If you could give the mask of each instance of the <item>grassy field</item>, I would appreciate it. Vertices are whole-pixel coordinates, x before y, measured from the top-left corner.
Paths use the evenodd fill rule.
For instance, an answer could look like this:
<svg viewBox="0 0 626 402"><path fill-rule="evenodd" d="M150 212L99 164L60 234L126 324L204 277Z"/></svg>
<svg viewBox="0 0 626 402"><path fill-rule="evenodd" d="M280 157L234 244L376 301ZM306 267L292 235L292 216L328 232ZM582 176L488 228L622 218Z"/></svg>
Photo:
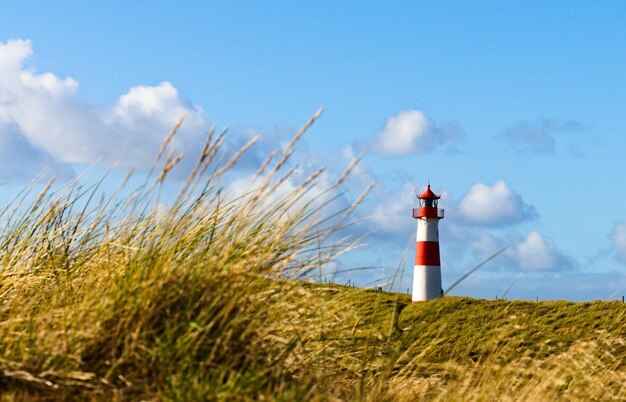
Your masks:
<svg viewBox="0 0 626 402"><path fill-rule="evenodd" d="M161 202L163 183L180 158L167 148L174 131L155 160L156 172L140 187L129 192L125 188L103 197L97 184L85 185L79 181L63 187L45 187L38 195L25 192L0 214L0 400L490 400L626 400L624 360L626 353L624 344L626 307L621 303L513 302L448 297L427 303L411 304L408 296L333 285L316 285L305 280L355 241L339 235L368 189L352 205L333 211L333 198L358 161L320 192L321 169L283 192L280 187L294 175L294 169L284 171L295 145L314 117L283 150L269 156L257 173L249 194L231 199L223 192L222 179L246 148L220 161L223 136L211 133L197 165L173 202Z"/></svg>

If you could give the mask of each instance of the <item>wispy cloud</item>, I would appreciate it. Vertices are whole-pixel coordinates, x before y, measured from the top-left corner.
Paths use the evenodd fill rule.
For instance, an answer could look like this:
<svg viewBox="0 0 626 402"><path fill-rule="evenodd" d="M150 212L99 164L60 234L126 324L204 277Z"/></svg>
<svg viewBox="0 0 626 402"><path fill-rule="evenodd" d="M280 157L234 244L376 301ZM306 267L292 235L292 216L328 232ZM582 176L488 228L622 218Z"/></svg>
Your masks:
<svg viewBox="0 0 626 402"><path fill-rule="evenodd" d="M393 241L403 247L406 241L416 230L415 222L411 216L412 207L415 207L415 198L414 187L409 183L405 183L403 187L398 191L387 190L378 196L377 203L371 210L368 215L368 223L371 227L370 230L375 237Z"/></svg>
<svg viewBox="0 0 626 402"><path fill-rule="evenodd" d="M612 244L613 250L615 254L616 259L622 264L626 264L626 222L619 221L614 224L610 237Z"/></svg>
<svg viewBox="0 0 626 402"><path fill-rule="evenodd" d="M501 136L516 150L522 152L545 153L551 153L555 152L557 143L556 135L560 133L571 133L588 131L589 127L575 120L561 121L554 119L542 119L534 122L526 121L522 121L502 133Z"/></svg>
<svg viewBox="0 0 626 402"><path fill-rule="evenodd" d="M461 135L461 131L456 127L450 124L438 125L434 124L422 111L416 110L406 110L392 116L387 117L386 123L382 130L378 132L372 146L374 152L387 156L394 156L426 153L446 143L460 139Z"/></svg>

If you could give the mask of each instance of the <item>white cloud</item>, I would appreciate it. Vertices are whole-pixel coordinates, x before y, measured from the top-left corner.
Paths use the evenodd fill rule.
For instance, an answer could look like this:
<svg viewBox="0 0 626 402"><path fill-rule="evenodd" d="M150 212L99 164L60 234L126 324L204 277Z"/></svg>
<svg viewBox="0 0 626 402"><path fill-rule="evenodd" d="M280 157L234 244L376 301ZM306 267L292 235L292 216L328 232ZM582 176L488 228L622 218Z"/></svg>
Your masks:
<svg viewBox="0 0 626 402"><path fill-rule="evenodd" d="M626 222L616 222L613 227L611 234L611 238L612 244L617 260L622 263L626 264Z"/></svg>
<svg viewBox="0 0 626 402"><path fill-rule="evenodd" d="M175 87L167 81L155 86L138 86L132 88L111 106L98 107L80 102L75 99L79 84L72 78L61 78L49 72L39 74L33 69L27 69L23 63L33 53L31 41L11 40L0 45L0 135L8 136L7 127L18 131L20 136L27 141L43 155L48 155L60 162L71 163L99 163L143 169L149 166L168 132L174 127L180 118L186 115L186 121L172 144L179 152L196 153L202 145L208 126L202 110L181 100Z"/></svg>
<svg viewBox="0 0 626 402"><path fill-rule="evenodd" d="M442 245L447 256L460 261L468 257L465 261L476 264L485 260L504 248L504 252L498 256L483 269L489 271L498 270L505 268L516 271L532 272L557 271L571 270L577 267L577 262L558 248L551 238L547 238L534 230L525 236L512 231L502 234L493 233L491 229L476 228L472 229L454 224L449 226L442 226L443 231L442 236L446 241Z"/></svg>
<svg viewBox="0 0 626 402"><path fill-rule="evenodd" d="M340 223L343 218L343 214L350 206L352 202L342 190L335 185L336 177L325 171L318 175L316 179L304 189L300 186L315 172L307 167L297 167L291 176L284 180L276 178L268 185L277 187L262 192L262 196L256 204L256 208L247 212L252 217L257 213L265 214L275 210L280 204L287 203L289 207L287 209L279 208L281 212L280 218L293 218L305 212L311 220L307 220L309 225L313 220L323 221L321 228L329 228ZM257 177L254 173L235 178L224 183L224 194L225 200L231 200L237 204L245 204L260 188L266 181L267 175ZM332 238L337 241L345 236L357 237L361 234L351 227L332 234ZM348 221L354 221L353 217Z"/></svg>
<svg viewBox="0 0 626 402"><path fill-rule="evenodd" d="M444 143L458 138L459 134L458 130L450 125L440 127L436 127L427 117L424 113L418 110L409 110L401 112L394 116L389 116L382 130L377 133L373 146L374 150L379 153L384 155L391 156L417 154L427 152Z"/></svg>
<svg viewBox="0 0 626 402"><path fill-rule="evenodd" d="M416 110L402 111L396 116L389 116L383 129L377 135L376 147L382 153L390 155L397 155L410 154L416 151L419 142L426 137L429 130L430 123L426 117L421 111Z"/></svg>
<svg viewBox="0 0 626 402"><path fill-rule="evenodd" d="M0 71L5 72L5 71L18 70L21 66L23 60L32 54L31 42L22 40L10 40L0 46Z"/></svg>
<svg viewBox="0 0 626 402"><path fill-rule="evenodd" d="M14 126L0 123L0 181L9 181L15 178L27 180L35 176L41 172L59 177L69 178L73 176L73 172L70 166L56 162L50 155L32 145L27 139L23 137L18 128Z"/></svg>
<svg viewBox="0 0 626 402"><path fill-rule="evenodd" d="M499 180L491 187L481 183L475 184L461 201L458 207L458 213L463 222L471 224L490 226L500 226L514 224L537 216L535 209L524 202L521 196L510 189L505 181Z"/></svg>
<svg viewBox="0 0 626 402"><path fill-rule="evenodd" d="M525 204L519 195L513 192L504 181L498 181L491 188L480 183L475 185L458 206L453 205L446 209L446 218L440 225L440 237L443 261L448 269L452 266L470 265L483 261L503 248L508 247L506 251L495 259L486 269L491 270L503 267L519 271L559 271L572 269L577 266L575 261L560 250L552 240L535 231L523 236L511 231L504 233L494 232L492 226L502 226L536 216L533 208ZM400 191L385 193L370 210L367 219L367 227L372 233L376 242L384 242L385 248L395 244L396 250L401 250L416 230L415 221L410 217L415 198L414 187L409 183L405 183ZM445 189L442 193L443 198L450 198ZM471 221L467 211L472 211Z"/></svg>
<svg viewBox="0 0 626 402"><path fill-rule="evenodd" d="M463 246L467 245L479 255L485 258L487 258L506 246L504 239L494 236L494 234L487 230L469 230L465 229L464 233L466 237Z"/></svg>
<svg viewBox="0 0 626 402"><path fill-rule="evenodd" d="M557 248L552 240L543 237L540 233L534 231L529 233L526 237L509 248L504 254L511 260L515 267L523 271L555 271L566 270L575 268L576 264L574 260Z"/></svg>
<svg viewBox="0 0 626 402"><path fill-rule="evenodd" d="M416 224L412 217L411 212L414 207L415 195L413 186L409 183L405 183L401 190L397 192L389 192L380 197L376 206L374 206L368 217L368 222L374 235L389 237L390 236L399 242L402 238L407 239L416 231ZM399 246L404 246L406 242L398 243Z"/></svg>
<svg viewBox="0 0 626 402"><path fill-rule="evenodd" d="M104 125L108 135L108 142L111 146L110 150L118 149L120 143L124 152L112 151L106 157L108 161L124 163L125 158L139 160L145 165L149 164L159 148L165 136L176 124L182 116L186 116L185 122L171 144L174 148L187 154L198 152L204 141L209 126L200 107L189 105L180 99L177 89L169 82L163 82L157 86L139 86L131 88L127 93L121 96L116 104L100 112L98 116Z"/></svg>

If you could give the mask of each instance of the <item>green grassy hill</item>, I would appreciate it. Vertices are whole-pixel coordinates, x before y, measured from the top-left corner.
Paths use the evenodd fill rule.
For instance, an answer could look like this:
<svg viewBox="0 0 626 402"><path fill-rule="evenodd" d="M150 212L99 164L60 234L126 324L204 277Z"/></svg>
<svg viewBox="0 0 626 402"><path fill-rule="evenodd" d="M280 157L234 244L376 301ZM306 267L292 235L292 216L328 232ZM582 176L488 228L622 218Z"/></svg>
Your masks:
<svg viewBox="0 0 626 402"><path fill-rule="evenodd" d="M334 294L330 299L342 304L346 301L353 307L356 320L349 332L347 326L343 335L368 348L367 370L377 370L371 385L365 386L362 391L368 398L398 400L434 399L447 400L476 400L505 399L528 400L570 399L579 400L618 400L626 398L624 390L626 351L626 305L619 302L576 303L561 301L538 302L494 300L448 297L428 302L412 304L408 295L347 288L317 289Z"/></svg>

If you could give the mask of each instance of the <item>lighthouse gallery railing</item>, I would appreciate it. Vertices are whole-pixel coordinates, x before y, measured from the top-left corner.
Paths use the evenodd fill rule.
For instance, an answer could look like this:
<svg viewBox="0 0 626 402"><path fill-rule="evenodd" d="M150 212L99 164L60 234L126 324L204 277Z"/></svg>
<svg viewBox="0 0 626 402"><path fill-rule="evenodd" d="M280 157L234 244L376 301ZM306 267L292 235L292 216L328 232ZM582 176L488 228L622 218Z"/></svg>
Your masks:
<svg viewBox="0 0 626 402"><path fill-rule="evenodd" d="M436 217L433 213L432 216L428 216L431 215L427 213L423 213L426 211L423 211L420 215L420 210L422 210L426 207L421 207L419 208L413 208L412 212L414 220L415 219L416 219L420 217L420 216L425 217L431 217L441 219L445 218L444 217L444 209L437 209Z"/></svg>

